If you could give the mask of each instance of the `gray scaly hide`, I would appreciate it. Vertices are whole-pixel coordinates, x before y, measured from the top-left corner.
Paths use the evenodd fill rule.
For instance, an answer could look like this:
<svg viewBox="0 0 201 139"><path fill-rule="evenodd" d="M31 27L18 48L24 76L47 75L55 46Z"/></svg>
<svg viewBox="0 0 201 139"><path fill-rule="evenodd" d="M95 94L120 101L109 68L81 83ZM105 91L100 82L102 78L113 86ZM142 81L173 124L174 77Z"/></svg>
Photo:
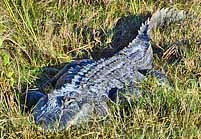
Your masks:
<svg viewBox="0 0 201 139"><path fill-rule="evenodd" d="M150 36L149 34L151 30L157 27L161 27L166 24L180 20L186 17L185 12L172 9L162 9L153 14L152 18L147 20L141 27L137 36L128 46L116 54L112 57L108 59L102 59L96 62L91 63L84 66L75 74L70 82L66 83L59 89L55 89L52 94L48 94L48 96L42 97L34 109L33 113L36 124L38 124L46 130L52 130L56 128L63 129L68 127L73 124L78 124L84 121L88 120L94 111L99 115L103 116L107 114L109 110L106 103L109 99L109 95L112 89L123 89L127 86L135 87L136 82L143 80L146 77L139 71L144 70L151 70L154 68L152 66L153 54L150 42ZM140 92L133 92L134 94ZM161 75L158 72L157 75Z"/></svg>

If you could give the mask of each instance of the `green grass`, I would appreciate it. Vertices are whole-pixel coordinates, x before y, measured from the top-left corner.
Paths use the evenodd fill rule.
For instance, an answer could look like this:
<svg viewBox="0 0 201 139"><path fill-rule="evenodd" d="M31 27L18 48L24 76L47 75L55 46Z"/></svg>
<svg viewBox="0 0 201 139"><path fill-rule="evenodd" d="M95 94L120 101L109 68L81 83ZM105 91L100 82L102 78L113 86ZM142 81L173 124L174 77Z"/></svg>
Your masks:
<svg viewBox="0 0 201 139"><path fill-rule="evenodd" d="M74 1L61 1L53 0L49 1L37 0L2 0L0 3L0 138L56 138L116 138L201 138L201 53L201 13L201 3L197 0L192 0L187 2L180 0L176 0L172 2L147 0L123 0L111 1L107 4L98 1L94 2L78 0ZM21 113L19 105L15 100L21 94L23 89L34 87L34 80L37 79L43 66L56 65L76 59L93 57L93 51L102 52L111 43L113 35L115 34L112 30L118 20L124 17L137 15L146 13L147 11L151 13L163 7L174 7L178 9L183 9L192 13L197 16L192 20L187 20L170 26L164 29L157 29L152 34L152 47L158 52L154 54L154 65L156 69L163 70L171 81L171 87L166 87L162 88L157 85L155 80L149 79L143 82L140 86L147 94L143 98L135 99L126 108L129 112L120 106L111 106L113 113L108 119L102 121L95 118L88 123L84 124L79 127L73 127L67 130L61 132L49 133L39 130L32 120L31 114ZM140 19L134 21L139 24ZM92 31L95 35L91 35Z"/></svg>

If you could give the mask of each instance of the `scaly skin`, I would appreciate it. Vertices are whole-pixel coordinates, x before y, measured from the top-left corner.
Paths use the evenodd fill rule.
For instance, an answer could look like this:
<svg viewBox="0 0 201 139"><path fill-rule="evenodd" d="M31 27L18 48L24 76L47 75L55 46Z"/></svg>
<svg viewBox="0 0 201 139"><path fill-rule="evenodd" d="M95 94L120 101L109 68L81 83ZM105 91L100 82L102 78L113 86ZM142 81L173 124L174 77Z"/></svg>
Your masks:
<svg viewBox="0 0 201 139"><path fill-rule="evenodd" d="M146 21L141 27L137 36L128 46L116 54L112 57L107 59L102 59L98 61L93 61L89 64L82 66L76 70L76 68L72 68L71 72L68 71L60 76L60 80L61 81L57 80L58 83L70 76L70 79L62 83L63 85L59 88L54 90L53 93L41 97L34 109L33 112L35 122L40 125L43 129L47 130L62 129L66 128L73 124L77 124L90 118L90 117L94 111L99 115L103 116L107 115L109 110L107 106L106 102L110 100L111 93L116 93L110 90L122 90L127 86L131 87L131 90L138 90L135 88L136 82L142 81L146 76L143 71L147 72L151 71L150 74L157 77L161 83L167 80L165 76L159 72L154 70L152 66L153 54L150 42L150 38L149 34L152 29L163 26L165 22L166 24L170 23L174 21L177 21L186 17L186 15L183 11L179 12L173 9L163 9L158 11L152 16L151 20ZM141 92L137 91L132 94L138 94ZM75 74L71 75L72 71L76 71Z"/></svg>

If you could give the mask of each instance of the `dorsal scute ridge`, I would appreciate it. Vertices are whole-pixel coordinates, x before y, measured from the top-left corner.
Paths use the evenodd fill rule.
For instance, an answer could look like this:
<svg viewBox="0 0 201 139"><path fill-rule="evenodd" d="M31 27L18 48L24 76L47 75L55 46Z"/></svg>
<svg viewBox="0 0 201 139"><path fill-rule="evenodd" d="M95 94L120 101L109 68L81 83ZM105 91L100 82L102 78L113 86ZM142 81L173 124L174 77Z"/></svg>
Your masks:
<svg viewBox="0 0 201 139"><path fill-rule="evenodd" d="M98 64L99 63L95 62L90 64L83 66L85 67L81 67L83 68L79 70L75 76L73 76L73 78L71 80L71 84L72 84L77 88L78 87L77 84L80 84L81 80L85 78L86 74L92 69L94 69L92 68ZM65 86L68 84L63 85Z"/></svg>
<svg viewBox="0 0 201 139"><path fill-rule="evenodd" d="M140 28L140 30L138 30L138 34L136 38L140 39L141 36L147 36L148 34L147 33L149 25L148 22L145 22L144 24L143 22Z"/></svg>
<svg viewBox="0 0 201 139"><path fill-rule="evenodd" d="M129 44L127 47L128 48L137 46L136 47L138 46L136 45L135 45L137 41L138 40L142 38L139 36L147 36L148 26L149 28L149 21L150 23L149 19L144 23L142 23L142 24L139 30L138 29L138 34L135 39L131 42ZM127 49L123 50L126 51L126 50Z"/></svg>

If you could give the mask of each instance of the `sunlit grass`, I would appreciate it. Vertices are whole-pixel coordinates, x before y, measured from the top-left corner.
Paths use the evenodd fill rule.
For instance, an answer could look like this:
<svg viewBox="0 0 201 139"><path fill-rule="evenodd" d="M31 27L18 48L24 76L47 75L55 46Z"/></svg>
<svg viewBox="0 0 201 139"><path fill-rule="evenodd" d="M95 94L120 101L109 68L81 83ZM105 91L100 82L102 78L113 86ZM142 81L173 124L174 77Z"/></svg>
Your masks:
<svg viewBox="0 0 201 139"><path fill-rule="evenodd" d="M49 1L35 0L2 0L0 3L0 107L0 137L3 138L100 138L200 138L201 124L201 97L200 93L201 79L201 23L200 18L201 14L201 3L197 0L185 2L180 0L170 1L153 1L133 0L111 1L107 4L97 1L84 1L80 0L74 1L59 1L55 0ZM174 7L178 9L183 9L196 15L194 19L187 20L174 24L167 28L155 30L151 35L153 48L156 52L154 55L154 66L159 70L164 71L170 80L170 87L160 88L154 79L148 79L141 84L140 88L144 90L145 96L138 98L133 98L132 101L124 106L111 104L111 111L114 113L105 120L96 119L96 117L88 123L59 132L51 133L41 131L33 122L31 114L22 113L19 104L19 96L26 87L35 88L33 83L40 73L42 67L50 65L55 65L68 62L74 59L87 58L97 58L92 54L95 49L102 51L105 48L109 47L114 34L113 29L120 18L127 16L143 14L147 11L151 13L163 7ZM140 21L135 19L136 23Z"/></svg>

